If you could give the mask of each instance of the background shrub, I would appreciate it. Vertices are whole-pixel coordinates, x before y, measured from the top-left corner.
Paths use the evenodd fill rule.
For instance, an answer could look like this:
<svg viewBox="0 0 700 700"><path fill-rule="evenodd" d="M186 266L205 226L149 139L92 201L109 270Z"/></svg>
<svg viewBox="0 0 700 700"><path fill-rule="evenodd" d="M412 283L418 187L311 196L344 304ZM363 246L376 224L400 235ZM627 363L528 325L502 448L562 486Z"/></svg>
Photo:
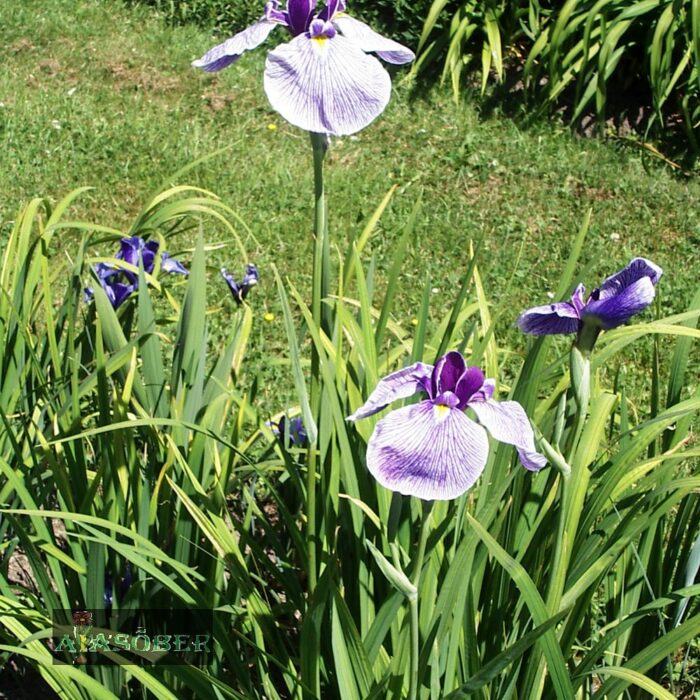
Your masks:
<svg viewBox="0 0 700 700"><path fill-rule="evenodd" d="M584 115L594 113L601 126L609 117L627 113L633 125L641 127L682 127L693 152L697 152L698 103L700 40L700 7L690 0L572 0L562 3L542 3L537 0L504 2L465 0L453 11L447 0L433 0L420 41L421 57L415 67L421 72L439 62L443 67L443 78L450 78L456 96L470 74L465 68L480 67L482 92L492 78L502 81L509 66L514 74L513 84L525 87L530 109L545 111L565 106L571 122L578 125Z"/></svg>
<svg viewBox="0 0 700 700"><path fill-rule="evenodd" d="M262 15L265 0L237 0L233 3L229 0L126 0L127 4L139 4L152 6L165 16L167 21L177 23L192 22L205 26L212 26L224 33L233 33L243 28ZM415 48L420 37L425 19L432 5L431 0L417 0L413 2L406 0L356 0L350 3L349 9L352 14L366 22L376 29L385 32L393 38ZM456 10L460 4L452 0L446 4L447 12ZM442 20L435 25L439 29L443 29Z"/></svg>

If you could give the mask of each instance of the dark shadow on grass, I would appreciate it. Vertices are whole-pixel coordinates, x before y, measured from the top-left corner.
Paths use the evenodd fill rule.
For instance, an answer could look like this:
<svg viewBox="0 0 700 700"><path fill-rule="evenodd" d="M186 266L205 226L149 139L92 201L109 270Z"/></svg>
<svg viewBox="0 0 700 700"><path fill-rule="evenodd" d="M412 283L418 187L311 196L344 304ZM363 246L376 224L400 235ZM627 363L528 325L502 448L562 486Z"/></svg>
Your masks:
<svg viewBox="0 0 700 700"><path fill-rule="evenodd" d="M617 141L621 146L639 151L645 164L655 161L665 163L677 176L686 177L694 174L700 154L700 146L685 116L679 95L672 96L665 105L664 113L660 116L654 111L652 95L647 79L636 69L640 64L638 57L630 56L629 69L621 68L607 84L605 112L601 115L596 113L595 98L591 99L581 114L575 114L581 88L575 85L563 91L554 104L549 102L547 94L547 78L542 78L538 85L525 85L522 62L511 61L505 68L503 82L498 82L493 78L482 95L479 72L473 72L463 77L460 97L476 106L479 117L484 120L502 117L512 120L518 127L525 130L555 121L571 128L572 132L588 138L602 138ZM432 91L441 81L441 60L437 58L424 62L430 67L420 74L411 87L409 102L429 100ZM441 53L440 47L436 47L433 54L438 58Z"/></svg>

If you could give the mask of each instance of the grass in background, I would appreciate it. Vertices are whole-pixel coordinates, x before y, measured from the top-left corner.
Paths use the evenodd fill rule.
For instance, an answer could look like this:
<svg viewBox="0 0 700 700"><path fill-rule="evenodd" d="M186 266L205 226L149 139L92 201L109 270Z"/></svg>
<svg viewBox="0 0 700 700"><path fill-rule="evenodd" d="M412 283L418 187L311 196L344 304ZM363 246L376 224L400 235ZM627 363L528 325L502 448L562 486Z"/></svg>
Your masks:
<svg viewBox="0 0 700 700"><path fill-rule="evenodd" d="M301 289L309 287L312 249L310 219L311 165L306 135L283 122L269 107L262 88L263 50L245 57L234 67L210 77L190 68L189 62L212 45L213 37L199 28L165 26L152 11L96 0L46 0L38 7L0 5L3 40L0 50L0 216L4 236L20 202L37 195L58 199L80 184L96 187L76 203L74 217L125 226L145 202L146 194L185 164L228 145L228 152L188 173L186 182L212 190L237 211L253 232L242 241L263 274L251 302L260 319L267 310L277 317L271 323L256 323L251 340L253 353L286 354L280 311L269 266L274 262L283 276L291 274ZM385 261L418 198L423 198L410 253L403 266L395 318L408 329L415 315L426 275L432 278L431 315L436 322L452 303L455 287L465 268L469 242L483 237L479 264L490 300L506 309L499 325L499 341L520 351L524 340L509 328L521 307L546 302L586 210L593 209L591 230L582 258L582 278L592 284L637 255L649 256L669 272L662 291L661 312L680 311L689 302L698 255L700 201L697 181L678 179L659 162L643 162L638 152L610 143L572 137L566 127L554 121L523 130L496 115L482 121L471 103L453 104L447 91L436 90L425 100L411 102L399 75L392 103L376 123L355 137L334 140L327 169L334 240L340 243L363 227L391 185L399 186L373 238L381 288ZM209 262L235 270L242 265L232 244ZM226 231L208 223L204 235L209 243L228 240ZM274 382L288 376L288 368L271 365L263 377ZM213 343L221 337L230 315L222 313L212 328ZM172 251L189 248L193 242L184 237L169 244ZM229 304L224 283L219 286L222 305Z"/></svg>

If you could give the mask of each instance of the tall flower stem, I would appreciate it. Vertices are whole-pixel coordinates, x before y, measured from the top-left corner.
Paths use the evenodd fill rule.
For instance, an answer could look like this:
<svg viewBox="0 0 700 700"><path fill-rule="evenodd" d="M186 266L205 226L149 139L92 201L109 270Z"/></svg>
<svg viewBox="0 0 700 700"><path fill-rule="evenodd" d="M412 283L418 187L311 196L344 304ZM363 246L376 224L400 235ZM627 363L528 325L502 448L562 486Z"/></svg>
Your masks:
<svg viewBox="0 0 700 700"><path fill-rule="evenodd" d="M430 529L430 516L432 508L432 501L424 501L423 505L421 527L417 552L415 558L411 581L416 590L416 596L409 601L410 611L411 637L409 700L416 700L418 695L420 642L419 621L419 591L420 581L427 541Z"/></svg>
<svg viewBox="0 0 700 700"><path fill-rule="evenodd" d="M572 347L570 355L570 363L571 385L576 407L574 426L567 441L566 458L570 461L581 437L590 402L590 359L589 352L582 351L577 344Z"/></svg>
<svg viewBox="0 0 700 700"><path fill-rule="evenodd" d="M328 315L323 310L322 301L328 294L330 255L329 251L327 210L323 177L323 164L328 145L328 140L326 134L310 133L313 156L314 174L314 199L315 205L314 228L314 247L311 309L314 324L325 331L329 331ZM307 520L308 578L309 594L313 593L317 580L317 549L318 543L316 517L316 476L318 461L318 452L317 445L311 444L309 448L307 463ZM317 348L312 343L311 358L310 404L313 417L316 421L319 415L321 394L320 360Z"/></svg>

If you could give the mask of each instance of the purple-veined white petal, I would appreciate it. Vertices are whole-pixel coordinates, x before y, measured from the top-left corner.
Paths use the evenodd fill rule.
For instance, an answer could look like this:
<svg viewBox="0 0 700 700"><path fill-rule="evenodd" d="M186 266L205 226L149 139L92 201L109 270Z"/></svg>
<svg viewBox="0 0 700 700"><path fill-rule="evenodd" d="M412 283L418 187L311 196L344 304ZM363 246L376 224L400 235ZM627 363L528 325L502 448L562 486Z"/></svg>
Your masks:
<svg viewBox="0 0 700 700"><path fill-rule="evenodd" d="M391 84L389 76L376 58L367 55L340 34L331 39L322 37L311 39L305 35L300 35L270 52L267 58L264 79L265 91L272 106L290 123L311 132L344 135L352 134L367 126L384 110L390 98Z"/></svg>
<svg viewBox="0 0 700 700"><path fill-rule="evenodd" d="M337 14L331 19L341 33L365 52L375 53L386 62L394 64L403 64L413 61L415 57L414 52L402 45L377 33L366 24L345 14Z"/></svg>
<svg viewBox="0 0 700 700"><path fill-rule="evenodd" d="M489 432L494 439L515 446L522 464L527 470L536 471L544 467L547 463L546 458L537 452L534 441L534 434L528 418L524 410L520 404L514 401L495 402L491 400L470 402L469 406L475 413L479 421Z"/></svg>
<svg viewBox="0 0 700 700"><path fill-rule="evenodd" d="M445 500L458 497L474 484L482 472L488 456L488 439L484 430L461 411L427 401L394 410L378 422L367 446L367 467L379 483L394 491L428 500Z"/></svg>
<svg viewBox="0 0 700 700"><path fill-rule="evenodd" d="M654 285L649 277L642 277L616 294L601 299L597 301L588 301L582 313L582 321L591 322L605 330L613 328L624 323L632 316L642 311L653 301L655 294Z"/></svg>
<svg viewBox="0 0 700 700"><path fill-rule="evenodd" d="M572 295L571 304L580 316L580 314L585 305L584 299L585 291L585 286L581 283L577 285L577 286Z"/></svg>
<svg viewBox="0 0 700 700"><path fill-rule="evenodd" d="M620 293L621 291L642 279L647 278L651 281L652 285L656 285L663 272L661 268L651 261L644 258L639 257L633 259L624 269L605 279L598 289L598 300L602 300Z"/></svg>
<svg viewBox="0 0 700 700"><path fill-rule="evenodd" d="M522 313L516 322L518 327L524 332L536 335L577 333L580 322L578 313L572 304L565 302L557 302L532 308Z"/></svg>
<svg viewBox="0 0 700 700"><path fill-rule="evenodd" d="M192 66L211 72L219 71L236 61L246 51L256 48L266 40L270 33L279 23L262 19L238 33L233 37L211 49L199 59L192 62Z"/></svg>
<svg viewBox="0 0 700 700"><path fill-rule="evenodd" d="M364 404L347 419L353 421L368 417L380 411L394 401L412 396L420 391L426 391L434 367L419 362L392 373L381 379Z"/></svg>
<svg viewBox="0 0 700 700"><path fill-rule="evenodd" d="M484 381L480 389L471 396L471 401L486 401L492 398L496 388L496 380L491 378L486 378Z"/></svg>

